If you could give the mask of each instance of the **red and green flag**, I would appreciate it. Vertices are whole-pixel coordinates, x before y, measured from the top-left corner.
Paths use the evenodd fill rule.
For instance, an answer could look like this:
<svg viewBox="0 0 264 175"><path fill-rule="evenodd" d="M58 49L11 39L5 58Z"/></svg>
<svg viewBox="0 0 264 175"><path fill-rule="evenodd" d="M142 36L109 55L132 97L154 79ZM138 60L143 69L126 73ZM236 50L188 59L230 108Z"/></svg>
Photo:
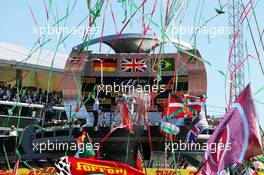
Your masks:
<svg viewBox="0 0 264 175"><path fill-rule="evenodd" d="M168 101L168 105L165 112L164 110L165 115L166 113L167 120L174 119L172 118L177 118L192 117L197 116L200 114L202 107L203 104L205 100L203 97L199 97L187 94L182 94L178 93L176 94L171 94Z"/></svg>

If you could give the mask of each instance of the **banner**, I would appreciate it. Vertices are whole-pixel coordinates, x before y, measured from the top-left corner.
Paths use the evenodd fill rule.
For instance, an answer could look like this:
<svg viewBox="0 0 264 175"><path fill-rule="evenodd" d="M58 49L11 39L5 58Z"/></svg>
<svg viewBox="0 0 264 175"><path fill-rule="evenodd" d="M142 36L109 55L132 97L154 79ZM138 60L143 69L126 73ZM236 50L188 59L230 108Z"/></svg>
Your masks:
<svg viewBox="0 0 264 175"><path fill-rule="evenodd" d="M64 174L81 175L86 175L90 173L99 173L103 175L114 175L112 174L119 175L144 175L144 173L128 165L118 162L91 159L87 158L76 158L67 156L61 158L57 161L55 165L59 174L63 172Z"/></svg>
<svg viewBox="0 0 264 175"><path fill-rule="evenodd" d="M48 167L44 168L41 168L32 170L24 168L19 168L16 173L16 175L56 175L56 171L54 167ZM0 170L0 175L13 175L13 170Z"/></svg>

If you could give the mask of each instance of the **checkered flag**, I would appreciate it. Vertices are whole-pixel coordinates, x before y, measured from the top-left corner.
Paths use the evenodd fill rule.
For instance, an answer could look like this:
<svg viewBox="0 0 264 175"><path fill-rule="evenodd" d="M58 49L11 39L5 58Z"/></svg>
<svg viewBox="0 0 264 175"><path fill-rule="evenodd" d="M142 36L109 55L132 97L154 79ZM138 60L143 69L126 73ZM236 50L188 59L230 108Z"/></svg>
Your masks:
<svg viewBox="0 0 264 175"><path fill-rule="evenodd" d="M64 157L62 157L55 162L55 166L57 173L57 175L71 175L70 170L70 164L68 160L68 157L66 156Z"/></svg>

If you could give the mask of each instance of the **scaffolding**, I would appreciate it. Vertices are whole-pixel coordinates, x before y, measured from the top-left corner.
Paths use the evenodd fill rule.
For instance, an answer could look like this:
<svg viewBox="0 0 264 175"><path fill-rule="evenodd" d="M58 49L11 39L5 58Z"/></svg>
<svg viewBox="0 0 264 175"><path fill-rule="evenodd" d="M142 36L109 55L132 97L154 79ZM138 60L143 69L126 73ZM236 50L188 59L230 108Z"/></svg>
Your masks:
<svg viewBox="0 0 264 175"><path fill-rule="evenodd" d="M229 35L229 44L230 50L232 46L233 48L231 55L230 64L230 69L232 70L236 70L233 76L232 87L231 86L232 95L231 93L232 99L232 103L244 88L245 81L244 76L244 66L242 65L237 69L236 68L242 61L244 58L244 49L243 30L243 26L241 20L241 15L243 11L243 4L242 0L228 0L228 18L229 26L232 29L230 34Z"/></svg>

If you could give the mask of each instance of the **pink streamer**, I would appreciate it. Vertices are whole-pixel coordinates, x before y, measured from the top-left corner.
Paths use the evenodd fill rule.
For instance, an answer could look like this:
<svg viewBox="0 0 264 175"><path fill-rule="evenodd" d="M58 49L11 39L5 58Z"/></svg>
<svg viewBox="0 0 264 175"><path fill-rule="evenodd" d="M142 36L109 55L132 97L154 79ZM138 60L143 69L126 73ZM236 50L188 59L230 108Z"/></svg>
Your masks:
<svg viewBox="0 0 264 175"><path fill-rule="evenodd" d="M45 0L43 0L44 5L46 14L47 21L49 18L48 9L47 8Z"/></svg>

